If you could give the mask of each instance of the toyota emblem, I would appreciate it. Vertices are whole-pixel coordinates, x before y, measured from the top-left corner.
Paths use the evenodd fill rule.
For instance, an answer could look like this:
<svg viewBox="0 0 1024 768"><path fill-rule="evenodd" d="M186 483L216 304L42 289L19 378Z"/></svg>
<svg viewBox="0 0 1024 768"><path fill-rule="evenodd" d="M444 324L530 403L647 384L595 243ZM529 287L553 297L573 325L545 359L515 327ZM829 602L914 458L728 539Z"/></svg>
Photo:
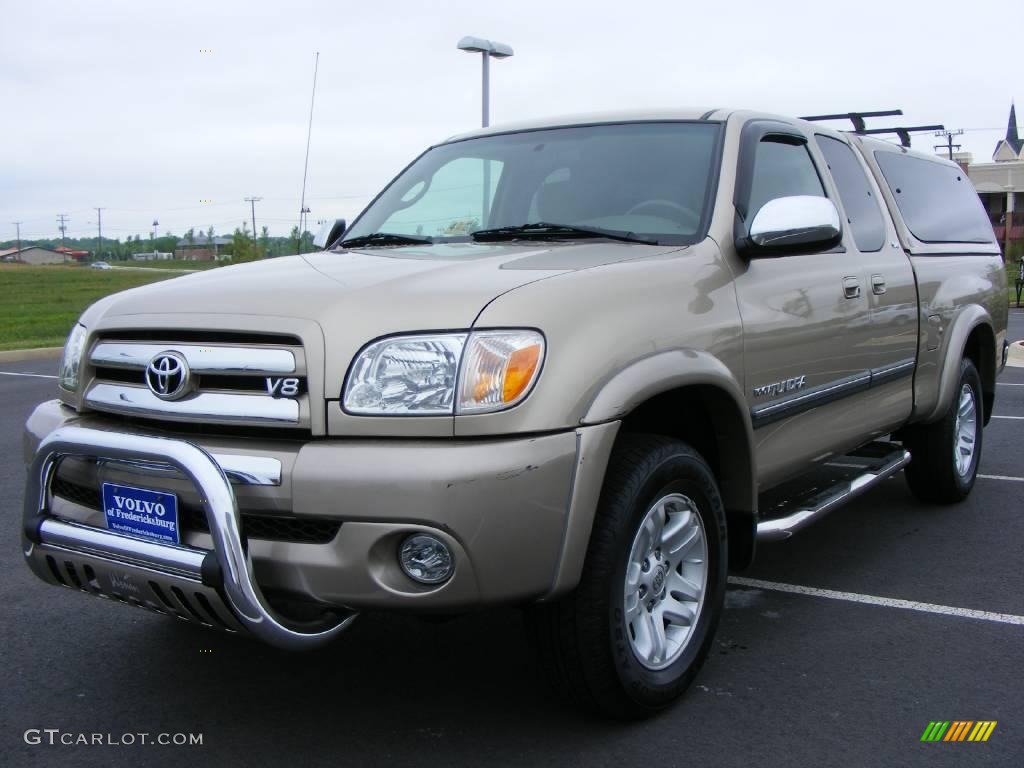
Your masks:
<svg viewBox="0 0 1024 768"><path fill-rule="evenodd" d="M186 359L180 354L172 351L159 353L149 362L145 374L146 383L155 396L164 400L175 400L186 394L189 390L191 375Z"/></svg>

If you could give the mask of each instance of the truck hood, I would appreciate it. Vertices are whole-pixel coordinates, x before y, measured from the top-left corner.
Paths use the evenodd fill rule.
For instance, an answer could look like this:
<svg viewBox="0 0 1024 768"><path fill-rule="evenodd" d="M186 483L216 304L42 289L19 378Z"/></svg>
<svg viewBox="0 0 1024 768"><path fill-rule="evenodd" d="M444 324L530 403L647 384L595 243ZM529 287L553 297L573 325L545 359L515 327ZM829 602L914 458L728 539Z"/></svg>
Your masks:
<svg viewBox="0 0 1024 768"><path fill-rule="evenodd" d="M314 345L324 351L309 349L310 362L323 359L325 391L334 397L354 355L370 340L397 333L470 328L484 307L497 297L522 285L569 272L639 258L656 257L679 249L595 240L569 244L440 244L427 247L409 247L327 252L278 258L219 268L129 290L98 302L82 318L91 329L198 328L266 332L268 328L299 328L307 348Z"/></svg>
<svg viewBox="0 0 1024 768"><path fill-rule="evenodd" d="M104 321L125 315L174 314L270 315L318 322L328 334L341 323L349 327L353 322L374 326L370 338L404 330L469 327L485 305L498 296L521 285L563 273L638 258L656 256L679 247L665 248L597 241L536 247L520 244L441 244L436 246L314 253L241 264L189 275L119 293L101 302Z"/></svg>

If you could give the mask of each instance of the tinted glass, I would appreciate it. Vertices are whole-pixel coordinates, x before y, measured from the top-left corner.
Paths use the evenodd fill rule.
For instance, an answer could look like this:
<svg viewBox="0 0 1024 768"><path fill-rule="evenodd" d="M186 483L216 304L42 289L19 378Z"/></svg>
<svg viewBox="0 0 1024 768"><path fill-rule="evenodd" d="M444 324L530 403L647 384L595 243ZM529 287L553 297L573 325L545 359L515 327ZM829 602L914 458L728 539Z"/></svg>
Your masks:
<svg viewBox="0 0 1024 768"><path fill-rule="evenodd" d="M853 149L841 141L826 136L816 136L817 143L825 157L834 180L853 236L858 249L862 251L877 251L884 245L886 234L883 217L867 176Z"/></svg>
<svg viewBox="0 0 1024 768"><path fill-rule="evenodd" d="M747 210L754 216L765 203L777 198L803 195L824 197L824 191L822 185L807 149L802 143L798 144L786 143L765 139L758 145L753 168L750 199Z"/></svg>
<svg viewBox="0 0 1024 768"><path fill-rule="evenodd" d="M604 228L678 242L689 242L700 233L710 187L717 173L719 124L672 122L586 126L494 135L440 145L428 151L402 173L345 234L350 238L381 232L429 236L440 242L464 239L474 230L542 222Z"/></svg>
<svg viewBox="0 0 1024 768"><path fill-rule="evenodd" d="M993 230L974 187L960 168L896 152L878 151L874 156L896 200L900 213L911 232L919 241L932 243L951 242L967 242L988 243L994 240Z"/></svg>

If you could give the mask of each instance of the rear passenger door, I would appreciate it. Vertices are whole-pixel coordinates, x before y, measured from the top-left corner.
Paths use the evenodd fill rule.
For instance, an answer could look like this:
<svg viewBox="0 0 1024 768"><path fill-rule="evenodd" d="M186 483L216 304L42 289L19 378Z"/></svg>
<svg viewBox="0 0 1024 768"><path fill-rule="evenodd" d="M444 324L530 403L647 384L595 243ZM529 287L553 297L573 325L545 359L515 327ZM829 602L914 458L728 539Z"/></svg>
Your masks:
<svg viewBox="0 0 1024 768"><path fill-rule="evenodd" d="M746 391L755 433L759 483L765 489L812 465L864 442L863 403L856 396L868 389L871 330L870 306L864 289L866 277L857 253L845 245L825 252L783 254L745 259L734 280L744 333ZM842 210L817 148L799 127L776 121L762 120L750 122L742 129L735 202L739 226L748 225L761 206L773 199L800 195L825 196Z"/></svg>
<svg viewBox="0 0 1024 768"><path fill-rule="evenodd" d="M899 246L892 220L883 209L880 191L859 153L850 146L845 138L818 133L815 138L839 194L847 238L855 252L865 279L865 293L869 302L871 337L864 351L865 366L871 371L872 402L866 420L873 431L879 432L897 428L909 417L913 404L913 381L918 341L918 304L915 277L909 258Z"/></svg>

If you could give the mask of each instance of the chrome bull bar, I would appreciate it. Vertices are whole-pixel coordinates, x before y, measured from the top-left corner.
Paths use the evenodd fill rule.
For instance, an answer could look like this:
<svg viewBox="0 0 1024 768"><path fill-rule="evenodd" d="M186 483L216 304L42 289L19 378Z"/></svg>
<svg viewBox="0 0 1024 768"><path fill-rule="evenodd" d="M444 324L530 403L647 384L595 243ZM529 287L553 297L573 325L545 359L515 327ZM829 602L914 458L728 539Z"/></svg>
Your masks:
<svg viewBox="0 0 1024 768"><path fill-rule="evenodd" d="M190 605L180 587L184 584L196 590L195 594L213 620L203 622L230 631L241 629L272 645L289 650L304 650L322 646L344 631L355 618L355 614L340 616L327 625L308 629L290 625L274 613L253 576L253 563L240 535L240 518L236 499L225 472L209 453L193 443L169 438L135 435L70 426L58 428L41 442L29 468L24 505L24 554L34 572L46 581L67 582L54 564L67 556L67 578L84 591L107 592L95 581L96 568L116 580L118 572L154 585L161 600L168 600L151 578L161 581L187 611L201 620L202 616ZM210 551L183 546L157 543L101 529L60 520L50 515L47 506L50 485L61 461L71 456L169 465L181 472L198 490L209 526L214 548ZM220 602L232 616L220 617L210 600ZM87 576L79 575L74 560ZM138 599L126 600L143 605Z"/></svg>

